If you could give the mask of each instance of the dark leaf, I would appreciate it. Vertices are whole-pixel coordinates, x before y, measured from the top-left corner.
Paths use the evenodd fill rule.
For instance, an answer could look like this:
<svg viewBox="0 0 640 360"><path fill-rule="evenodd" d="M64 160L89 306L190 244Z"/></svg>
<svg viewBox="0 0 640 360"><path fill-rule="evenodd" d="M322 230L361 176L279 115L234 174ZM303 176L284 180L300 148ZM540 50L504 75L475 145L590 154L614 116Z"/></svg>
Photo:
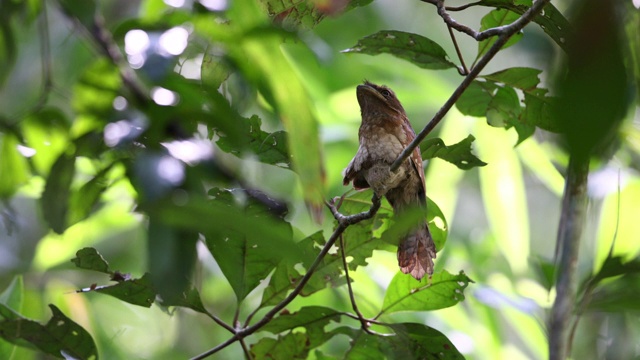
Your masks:
<svg viewBox="0 0 640 360"><path fill-rule="evenodd" d="M640 311L640 303L638 300L640 297L640 275L637 271L634 273L630 273L603 283L597 286L589 298L587 303L586 310L598 312L602 311L609 312L615 312L628 313L630 310L635 312Z"/></svg>
<svg viewBox="0 0 640 360"><path fill-rule="evenodd" d="M10 319L6 318L0 322L0 336L7 341L23 346L30 344L47 354L60 358L67 357L78 359L98 359L98 354L94 341L89 333L83 328L68 318L54 305L50 304L53 315L51 319L44 325L34 321L21 317Z"/></svg>
<svg viewBox="0 0 640 360"><path fill-rule="evenodd" d="M17 50L12 28L11 28L9 19L3 19L4 15L0 19L0 87L4 84L14 65L17 57Z"/></svg>
<svg viewBox="0 0 640 360"><path fill-rule="evenodd" d="M255 344L251 346L251 350L252 358L259 359L306 359L310 349L308 335L305 333L295 332L291 332L282 336L278 336L276 339L270 338L262 338Z"/></svg>
<svg viewBox="0 0 640 360"><path fill-rule="evenodd" d="M467 277L462 271L457 275L453 275L444 270L433 274L431 278L425 277L420 282L410 276L399 272L393 278L386 292L383 304L383 312L387 313L401 311L428 311L440 309L452 306L464 300L464 290L472 280Z"/></svg>
<svg viewBox="0 0 640 360"><path fill-rule="evenodd" d="M208 314L208 312L205 308L198 291L196 288L193 287L188 290L182 293L182 295L173 299L169 301L162 300L161 305L166 306L176 306L185 307L201 313Z"/></svg>
<svg viewBox="0 0 640 360"><path fill-rule="evenodd" d="M289 314L282 314L277 317L266 325L262 330L268 331L274 334L278 334L286 331L290 331L303 326L308 337L310 347L313 348L325 343L333 335L324 329L331 321L339 322L341 314L337 311L330 308L319 306L307 306L302 308L297 312Z"/></svg>
<svg viewBox="0 0 640 360"><path fill-rule="evenodd" d="M96 13L97 6L95 0L60 0L59 3L66 14L71 17L75 18L85 27L90 30L94 28L94 24Z"/></svg>
<svg viewBox="0 0 640 360"><path fill-rule="evenodd" d="M437 157L456 165L459 169L467 170L479 166L485 166L486 164L476 157L471 150L471 146L475 138L470 134L467 138L455 144L447 146L440 138L434 138L423 141L421 145L423 161L425 160Z"/></svg>
<svg viewBox="0 0 640 360"><path fill-rule="evenodd" d="M41 199L41 205L44 218L55 232L61 234L66 230L67 226L68 200L71 194L70 186L74 176L76 155L63 153L58 158L52 167L47 178L46 184Z"/></svg>
<svg viewBox="0 0 640 360"><path fill-rule="evenodd" d="M552 115L554 110L558 105L558 98L547 96L547 90L543 89L533 89L535 90L525 92L524 97L525 109L520 122L529 126L535 126L548 131L556 133L561 131L560 125L554 116Z"/></svg>
<svg viewBox="0 0 640 360"><path fill-rule="evenodd" d="M75 258L71 260L78 268L97 271L108 274L112 273L110 269L107 261L98 253L96 249L87 247L77 251Z"/></svg>
<svg viewBox="0 0 640 360"><path fill-rule="evenodd" d="M502 9L494 9L482 18L481 23L480 32L488 29L511 24L521 16L514 12ZM477 59L483 56L494 44L497 38L494 36L479 42L478 45ZM522 38L523 34L521 32L515 34L503 45L502 49L508 48L518 42Z"/></svg>
<svg viewBox="0 0 640 360"><path fill-rule="evenodd" d="M238 143L227 137L219 132L220 138L216 143L222 150L239 156L244 148L243 144L247 145L249 150L254 153L261 162L286 168L290 168L291 164L287 144L287 134L283 131L277 131L270 133L261 130L261 122L260 118L254 115L249 119L240 118L236 124L241 127L240 132L245 139L242 143Z"/></svg>
<svg viewBox="0 0 640 360"><path fill-rule="evenodd" d="M448 57L444 49L437 43L425 37L415 34L398 31L381 31L359 40L357 44L351 48L342 51L348 53L359 53L373 55L387 53L408 61L422 68L436 70L441 69L456 68L455 64L448 60Z"/></svg>

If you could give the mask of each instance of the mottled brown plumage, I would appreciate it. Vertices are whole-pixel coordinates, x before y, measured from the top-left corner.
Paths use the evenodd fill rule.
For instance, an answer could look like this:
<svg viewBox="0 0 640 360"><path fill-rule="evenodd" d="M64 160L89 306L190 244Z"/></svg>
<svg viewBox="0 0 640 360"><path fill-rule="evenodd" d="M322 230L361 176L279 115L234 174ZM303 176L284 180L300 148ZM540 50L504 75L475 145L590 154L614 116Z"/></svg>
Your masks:
<svg viewBox="0 0 640 360"><path fill-rule="evenodd" d="M372 188L379 197L385 196L393 208L396 215L412 207L426 207L426 200L424 175L420 151L417 147L408 159L394 172L390 172L390 166L406 146L415 138L415 134L401 104L391 89L365 81L363 85L357 86L357 97L361 109L362 121L359 131L359 146L358 151L345 170L344 182L347 186L351 181L356 189ZM425 220L400 240L398 247L398 260L401 271L419 280L426 274L431 275L433 271L433 260L437 257L434 243Z"/></svg>

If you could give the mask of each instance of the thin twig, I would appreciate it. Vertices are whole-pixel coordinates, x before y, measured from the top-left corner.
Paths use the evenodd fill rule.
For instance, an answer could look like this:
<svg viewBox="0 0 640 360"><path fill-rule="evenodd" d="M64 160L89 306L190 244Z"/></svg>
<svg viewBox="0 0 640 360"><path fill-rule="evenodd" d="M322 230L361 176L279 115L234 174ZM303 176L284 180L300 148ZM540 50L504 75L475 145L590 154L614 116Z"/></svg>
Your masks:
<svg viewBox="0 0 640 360"><path fill-rule="evenodd" d="M450 7L448 6L444 8L448 11L461 11L465 10L470 7L482 4L482 1L476 1L478 2L474 2L466 4L461 6L455 7Z"/></svg>
<svg viewBox="0 0 640 360"><path fill-rule="evenodd" d="M460 61L461 65L458 69L459 74L464 76L468 75L469 71L465 63L455 36L450 25L447 24L448 31L449 33L458 57Z"/></svg>
<svg viewBox="0 0 640 360"><path fill-rule="evenodd" d="M402 163L424 139L437 125L445 116L466 89L508 40L512 36L524 28L542 9L551 0L537 0L524 14L515 21L509 25L486 30L482 33L486 33L490 30L497 35L499 35L495 42L487 52L470 71L443 106L438 111L431 120L416 137L400 154L391 167L391 171L397 170ZM443 2L440 0L421 0L432 3L432 1Z"/></svg>
<svg viewBox="0 0 640 360"><path fill-rule="evenodd" d="M243 340L245 339L240 339L239 341L243 350L245 357L248 360L252 360L253 358L245 341Z"/></svg>
<svg viewBox="0 0 640 360"><path fill-rule="evenodd" d="M374 335L374 332L369 329L369 322L367 321L359 310L357 305L351 284L351 280L349 275L348 264L346 260L345 247L343 236L341 234L340 239L340 244L341 256L343 264L345 270L345 274L349 295L350 301L353 309L356 314L359 321L360 321L362 330L370 334Z"/></svg>

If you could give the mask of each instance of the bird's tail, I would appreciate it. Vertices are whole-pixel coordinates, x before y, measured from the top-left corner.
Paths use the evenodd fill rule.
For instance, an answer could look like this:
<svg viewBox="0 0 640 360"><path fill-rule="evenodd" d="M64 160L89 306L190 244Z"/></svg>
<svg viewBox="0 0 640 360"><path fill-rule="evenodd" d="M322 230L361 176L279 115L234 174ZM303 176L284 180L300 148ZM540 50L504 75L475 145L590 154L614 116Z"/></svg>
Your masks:
<svg viewBox="0 0 640 360"><path fill-rule="evenodd" d="M435 245L427 224L425 221L400 240L397 254L399 266L403 273L409 274L418 280L422 279L425 274L432 275L434 266L433 259L437 258Z"/></svg>

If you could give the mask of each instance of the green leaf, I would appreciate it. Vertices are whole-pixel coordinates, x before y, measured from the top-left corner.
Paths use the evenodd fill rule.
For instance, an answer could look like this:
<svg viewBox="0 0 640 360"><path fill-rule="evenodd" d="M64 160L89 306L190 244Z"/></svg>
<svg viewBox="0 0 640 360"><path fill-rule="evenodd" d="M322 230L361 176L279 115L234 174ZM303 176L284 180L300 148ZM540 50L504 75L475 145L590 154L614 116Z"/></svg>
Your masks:
<svg viewBox="0 0 640 360"><path fill-rule="evenodd" d="M108 262L104 259L100 253L94 248L87 247L79 250L76 253L76 257L71 260L78 268L96 271L101 272L107 274L112 274L112 272L109 268Z"/></svg>
<svg viewBox="0 0 640 360"><path fill-rule="evenodd" d="M224 57L213 53L213 51L208 49L203 58L201 68L201 80L203 85L208 88L208 91L217 91L223 82L228 78L231 73L231 71Z"/></svg>
<svg viewBox="0 0 640 360"><path fill-rule="evenodd" d="M69 200L69 208L68 225L70 226L78 222L87 218L95 209L102 195L107 189L109 184L107 176L113 165L113 163L98 172L93 178L81 186L80 189L74 190Z"/></svg>
<svg viewBox="0 0 640 360"><path fill-rule="evenodd" d="M562 14L553 4L549 3L544 7L542 12L534 17L533 22L537 23L554 41L557 45L566 50L567 45L566 40L570 37L572 32L571 25L567 19ZM508 10L520 15L524 14L531 6L531 1L497 0L481 0L478 5Z"/></svg>
<svg viewBox="0 0 640 360"><path fill-rule="evenodd" d="M18 318L17 312L18 314L22 309L24 298L24 285L22 276L20 275L14 277L9 285L0 295L0 304L1 304L7 307L0 309L0 319L14 319ZM11 359L15 349L15 345L8 342L0 341L0 359Z"/></svg>
<svg viewBox="0 0 640 360"><path fill-rule="evenodd" d="M114 99L118 95L122 80L116 66L105 58L100 58L85 70L79 81L75 83L73 91L72 106L76 112L86 114L92 114L100 120L104 121L108 119L108 115L114 111L113 104ZM78 3L84 1L74 1Z"/></svg>
<svg viewBox="0 0 640 360"><path fill-rule="evenodd" d="M558 106L558 99L555 97L548 97L546 89L536 89L534 90L525 92L524 97L525 109L520 122L526 125L539 127L550 132L558 133L562 130L557 120L553 115L553 113Z"/></svg>
<svg viewBox="0 0 640 360"><path fill-rule="evenodd" d="M52 230L61 235L66 230L67 226L68 200L71 195L70 187L74 176L76 156L63 153L58 158L50 170L41 199L41 205L44 218L48 223Z"/></svg>
<svg viewBox="0 0 640 360"><path fill-rule="evenodd" d="M82 327L67 317L55 306L50 304L53 315L51 319L44 325L34 321L21 317L13 319L5 319L0 322L0 336L6 340L21 346L25 346L28 343L36 347L45 353L57 357L69 357L77 359L98 359L98 354L94 341L90 334Z"/></svg>
<svg viewBox="0 0 640 360"><path fill-rule="evenodd" d="M502 9L494 9L482 18L481 23L480 32L488 29L511 24L521 16L514 12ZM497 37L493 36L478 43L477 59L483 56L493 45L496 41ZM503 45L502 49L505 49L515 44L522 38L523 34L521 32L515 34Z"/></svg>
<svg viewBox="0 0 640 360"><path fill-rule="evenodd" d="M220 137L217 143L221 150L237 155L241 155L241 151L244 147L243 144L247 144L250 151L257 156L257 159L261 162L286 168L290 168L291 164L291 160L288 153L287 144L287 134L283 131L277 131L270 133L261 130L261 121L259 117L255 115L248 119L240 118L236 124L241 128L240 132L247 141L240 143L219 133Z"/></svg>
<svg viewBox="0 0 640 360"><path fill-rule="evenodd" d="M38 111L28 116L23 120L22 125L23 135L27 146L35 150L35 155L31 158L35 168L39 174L47 175L56 159L69 148L69 123L63 111L57 108L45 106Z"/></svg>
<svg viewBox="0 0 640 360"><path fill-rule="evenodd" d="M341 313L331 308L319 306L307 306L300 309L298 312L281 314L266 325L262 330L277 334L287 331L293 330L299 327L303 327L308 337L310 347L313 348L325 343L333 335L324 329L331 322L340 322Z"/></svg>
<svg viewBox="0 0 640 360"><path fill-rule="evenodd" d="M16 62L17 54L16 44L10 22L6 19L1 19L0 24L0 87L4 84Z"/></svg>
<svg viewBox="0 0 640 360"><path fill-rule="evenodd" d="M275 251L270 251L264 248L265 244L240 232L228 230L206 233L206 244L235 292L238 302L242 301L262 280L266 278L282 259L282 255ZM290 225L283 220L272 216L264 205L252 198L248 198L246 203L241 208L243 220L248 224L265 220L271 222L272 226L271 230L287 237L280 240L291 241L292 232ZM211 201L219 206L236 208L234 196L231 191L214 188L208 192L214 197Z"/></svg>
<svg viewBox="0 0 640 360"><path fill-rule="evenodd" d="M398 323L394 324L385 324L395 332L395 336L380 336L368 334L361 330L357 331L341 328L334 330L352 338L351 345L343 358L348 359L442 359L461 360L465 357L460 353L446 336L437 330L422 324L414 323Z"/></svg>
<svg viewBox="0 0 640 360"><path fill-rule="evenodd" d="M532 90L539 84L540 80L538 76L542 71L534 68L514 67L515 68L510 68L487 75L481 76L481 77L494 82L499 83L523 90Z"/></svg>
<svg viewBox="0 0 640 360"><path fill-rule="evenodd" d="M482 117L486 115L486 111L490 103L493 98L493 94L497 87L496 85L490 82L483 82L474 80L456 102L456 106L460 112L466 115L478 117Z"/></svg>
<svg viewBox="0 0 640 360"><path fill-rule="evenodd" d="M162 299L161 305L166 306L176 306L185 307L204 314L210 314L205 308L199 293L197 289L192 286L190 289L182 293L181 296L168 300Z"/></svg>
<svg viewBox="0 0 640 360"><path fill-rule="evenodd" d="M512 87L499 87L490 103L489 103L486 114L487 122L490 126L499 127L504 127L517 121L521 111L520 101L516 92Z"/></svg>
<svg viewBox="0 0 640 360"><path fill-rule="evenodd" d="M17 137L10 133L5 133L0 139L0 175L0 198L5 199L9 198L16 192L20 185L24 184L28 180L29 172L28 164L26 159L18 150L19 143Z"/></svg>
<svg viewBox="0 0 640 360"><path fill-rule="evenodd" d="M147 273L141 278L137 279L135 278L123 280L114 285L106 286L99 286L94 289L97 292L110 295L128 303L145 307L150 307L154 301L156 296L156 292L153 286L150 275Z"/></svg>
<svg viewBox="0 0 640 360"><path fill-rule="evenodd" d="M292 332L283 336L279 336L275 339L269 338L263 338L251 346L251 350L252 358L259 359L306 359L310 349L308 335L304 333Z"/></svg>
<svg viewBox="0 0 640 360"><path fill-rule="evenodd" d="M471 150L471 146L475 138L471 134L466 138L455 144L447 146L440 138L433 138L423 141L421 145L422 155L423 160L425 160L437 157L442 159L455 165L460 169L467 170L479 166L485 166L486 164L475 156Z"/></svg>
<svg viewBox="0 0 640 360"><path fill-rule="evenodd" d="M627 313L630 311L640 311L640 303L637 298L640 298L640 276L637 272L632 274L627 274L620 277L599 285L592 293L587 303L586 310L594 312L614 312Z"/></svg>
<svg viewBox="0 0 640 360"><path fill-rule="evenodd" d="M79 22L89 30L93 30L95 21L97 6L96 2L93 0L60 0L59 3L62 7L63 10L67 15L78 19Z"/></svg>
<svg viewBox="0 0 640 360"><path fill-rule="evenodd" d="M434 70L456 68L455 64L448 60L448 57L444 49L437 43L425 37L415 34L398 31L381 31L377 33L360 39L356 45L343 51L347 53L359 53L373 55L377 55L383 53L387 53L408 61L422 68Z"/></svg>
<svg viewBox="0 0 640 360"><path fill-rule="evenodd" d="M453 275L444 270L432 274L434 275L430 278L425 277L421 281L417 281L410 276L399 272L393 278L386 292L382 308L382 312L387 313L401 311L428 311L440 309L452 306L465 299L463 291L472 280L467 277L462 271L457 275Z"/></svg>

